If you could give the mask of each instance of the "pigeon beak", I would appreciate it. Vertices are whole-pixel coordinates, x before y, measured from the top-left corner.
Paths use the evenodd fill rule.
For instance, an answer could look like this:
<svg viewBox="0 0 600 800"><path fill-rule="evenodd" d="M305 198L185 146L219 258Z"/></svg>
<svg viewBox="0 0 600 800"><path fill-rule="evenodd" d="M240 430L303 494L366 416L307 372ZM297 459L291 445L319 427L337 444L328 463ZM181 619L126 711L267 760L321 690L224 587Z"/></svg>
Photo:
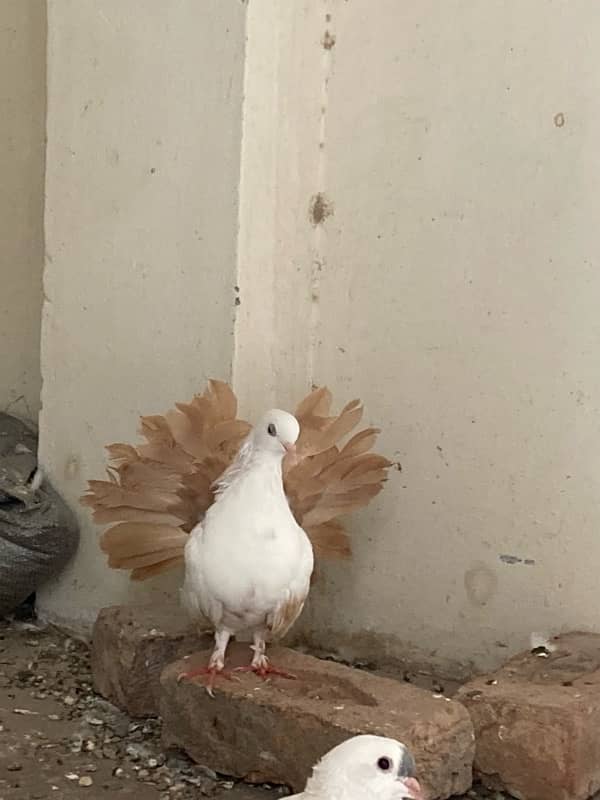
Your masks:
<svg viewBox="0 0 600 800"><path fill-rule="evenodd" d="M289 469L297 464L297 453L295 444L290 443L286 442L282 442L282 446L283 446L286 452L284 457Z"/></svg>
<svg viewBox="0 0 600 800"><path fill-rule="evenodd" d="M425 800L424 795L422 792L421 787L416 778L410 777L405 778L401 778L400 781L407 791L406 800Z"/></svg>

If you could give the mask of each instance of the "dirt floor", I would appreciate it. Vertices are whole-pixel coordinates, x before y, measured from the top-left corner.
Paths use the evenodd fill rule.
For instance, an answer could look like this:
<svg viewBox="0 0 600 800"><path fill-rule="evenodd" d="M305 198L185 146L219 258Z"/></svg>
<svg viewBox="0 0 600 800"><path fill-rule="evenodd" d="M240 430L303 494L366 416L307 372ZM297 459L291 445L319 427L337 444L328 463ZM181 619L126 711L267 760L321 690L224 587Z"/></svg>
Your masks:
<svg viewBox="0 0 600 800"><path fill-rule="evenodd" d="M88 650L85 645L51 628L42 628L32 620L0 620L0 800L59 800L76 797L97 800L111 796L141 800L189 800L203 796L233 800L277 800L288 793L284 788L250 787L214 773L207 767L195 765L180 752L164 752L160 743L160 721L153 719L134 721L92 692ZM473 789L466 797L478 800L503 800L504 795Z"/></svg>

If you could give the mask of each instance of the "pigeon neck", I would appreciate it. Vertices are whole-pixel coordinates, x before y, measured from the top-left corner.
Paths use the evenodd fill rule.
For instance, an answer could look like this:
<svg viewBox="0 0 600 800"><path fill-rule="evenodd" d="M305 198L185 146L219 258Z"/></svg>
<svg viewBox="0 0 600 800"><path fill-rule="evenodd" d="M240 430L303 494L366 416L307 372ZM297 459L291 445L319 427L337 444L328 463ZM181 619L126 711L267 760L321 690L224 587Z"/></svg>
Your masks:
<svg viewBox="0 0 600 800"><path fill-rule="evenodd" d="M281 454L263 450L253 452L250 459L250 463L246 474L249 484L255 487L260 486L261 490L273 499L284 499L284 495L282 471L282 458Z"/></svg>
<svg viewBox="0 0 600 800"><path fill-rule="evenodd" d="M320 800L325 797L328 800L356 800L356 789L346 783L343 776L339 776L337 780L332 780L316 772L309 780L302 796L316 800Z"/></svg>
<svg viewBox="0 0 600 800"><path fill-rule="evenodd" d="M269 475L278 479L280 484L282 481L282 465L283 455L269 451L255 451L251 454L249 467L261 471L265 477Z"/></svg>
<svg viewBox="0 0 600 800"><path fill-rule="evenodd" d="M307 784L302 797L308 800L323 800L323 798L330 800L381 800L386 798L392 800L391 796L386 794L382 795L378 792L374 792L367 787L362 786L358 788L351 782L346 780L343 775L339 775L333 780L321 780L317 777L313 777ZM403 793L400 795L394 795L395 800L408 800L408 796Z"/></svg>
<svg viewBox="0 0 600 800"><path fill-rule="evenodd" d="M254 449L251 438L243 444L236 459L214 484L216 500L227 490L240 483L248 481L248 476L254 476L260 479L263 484L270 485L275 492L280 492L283 496L282 468L283 454L270 451Z"/></svg>

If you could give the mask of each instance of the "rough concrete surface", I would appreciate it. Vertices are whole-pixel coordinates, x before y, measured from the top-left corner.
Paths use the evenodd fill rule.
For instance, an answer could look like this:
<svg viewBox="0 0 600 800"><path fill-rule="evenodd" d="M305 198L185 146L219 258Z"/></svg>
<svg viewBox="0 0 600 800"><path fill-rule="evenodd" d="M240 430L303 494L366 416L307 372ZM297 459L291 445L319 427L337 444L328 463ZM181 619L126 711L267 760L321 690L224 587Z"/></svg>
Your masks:
<svg viewBox="0 0 600 800"><path fill-rule="evenodd" d="M286 790L243 785L213 771L210 764L194 764L180 751L164 749L160 740L160 719L134 719L93 693L89 651L86 646L50 627L46 628L31 623L0 621L0 800L68 800L85 797L89 800L103 800L107 797L142 800L194 800L204 796L233 800L274 800L286 794ZM461 800L507 800L506 795L476 785Z"/></svg>
<svg viewBox="0 0 600 800"><path fill-rule="evenodd" d="M200 636L190 625L186 614L179 609L157 605L151 606L113 606L101 610L93 630L91 660L94 687L97 692L133 716L150 716L158 713L157 693L160 675L166 665L186 655L209 646L212 641L212 635Z"/></svg>
<svg viewBox="0 0 600 800"><path fill-rule="evenodd" d="M56 630L29 623L0 620L0 800L55 800L120 798L126 800L194 800L204 796L234 800L276 800L277 792L241 785L223 776L216 775L209 767L195 764L179 751L165 751L160 742L160 722L155 719L136 720L92 692L89 648Z"/></svg>
<svg viewBox="0 0 600 800"><path fill-rule="evenodd" d="M361 732L390 736L406 743L412 750L418 765L419 777L431 798L446 798L471 787L474 749L473 729L468 713L462 705L448 698L396 681L279 647L272 647L269 653L277 667L296 675L296 680L277 678L265 682L251 674L245 674L238 680L217 680L214 699L209 696L200 680L178 682L177 675L193 666L207 663L210 650L168 666L161 677L160 707L165 745L181 747L196 760L207 759L216 770L255 782L283 783L301 791L314 763L322 754L346 738ZM251 654L246 645L235 643L228 652L228 666L233 667L248 663Z"/></svg>
<svg viewBox="0 0 600 800"><path fill-rule="evenodd" d="M458 697L470 711L476 732L476 769L487 786L502 788L525 800L585 800L600 790L600 634L571 633L555 638L549 645L549 649L541 649L516 656L495 673L475 679L460 689Z"/></svg>

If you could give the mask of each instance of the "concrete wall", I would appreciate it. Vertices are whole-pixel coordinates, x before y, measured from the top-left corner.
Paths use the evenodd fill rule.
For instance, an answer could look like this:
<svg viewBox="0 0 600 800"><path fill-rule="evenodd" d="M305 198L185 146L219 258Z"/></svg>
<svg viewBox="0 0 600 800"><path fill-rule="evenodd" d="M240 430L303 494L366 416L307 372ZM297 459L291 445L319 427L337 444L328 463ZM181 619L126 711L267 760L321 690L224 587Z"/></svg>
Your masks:
<svg viewBox="0 0 600 800"><path fill-rule="evenodd" d="M45 4L39 0L4 0L0 5L0 165L2 188L0 195L0 409L36 423L40 400L40 313L42 301L45 92L45 43L46 29Z"/></svg>
<svg viewBox="0 0 600 800"><path fill-rule="evenodd" d="M82 518L82 543L77 558L59 583L47 588L40 605L49 616L78 625L89 624L99 606L136 596L125 575L107 571L97 545L98 532L77 502L88 476L104 474L104 445L110 441L135 439L139 414L161 411L204 386L207 376L231 377L241 102L244 43L244 6L238 2L182 0L176 3L141 0L50 0L48 4L48 137L46 197L46 256L43 328L43 409L41 417L41 460L55 484ZM149 590L159 595L174 582L156 581Z"/></svg>
<svg viewBox="0 0 600 800"><path fill-rule="evenodd" d="M233 2L154 4L140 28L137 3L51 0L46 293L42 456L58 486L74 505L88 477L100 474L104 442L132 437L138 413L159 410L188 395L209 375L232 376L245 413L253 417L273 402L290 407L313 382L329 384L340 402L362 396L371 422L384 428L379 449L401 464L378 501L350 522L356 550L353 564L323 569L301 628L313 643L356 657L429 659L452 671L492 665L527 643L530 632L599 627L595 612L600 518L598 477L600 372L598 361L600 274L594 261L599 250L597 53L600 8L594 0L565 5L545 0L399 3L394 0L311 3ZM47 613L71 621L89 622L98 606L132 596L124 580L106 570L96 545L97 533L82 514L84 543L74 568L43 600ZM240 121L244 22L247 36L242 126ZM234 326L231 310L234 276L241 298ZM174 584L157 584L150 592L174 591Z"/></svg>
<svg viewBox="0 0 600 800"><path fill-rule="evenodd" d="M270 225L259 245L241 228L240 251L249 253L238 326L236 386L252 415L274 398L290 406L312 381L329 384L341 402L362 396L371 422L383 426L380 449L401 464L378 501L351 521L355 547L353 564L324 567L304 616L303 631L312 643L366 659L409 658L432 661L452 672L495 664L511 651L528 645L530 632L598 627L595 565L600 557L597 412L600 383L597 354L600 282L596 268L599 160L595 147L600 122L595 87L599 63L593 40L600 27L600 8L591 0L570 7L550 2L410 3L354 1L269 9L272 38L279 42L268 103L247 108L252 131L262 119L266 129L245 144L241 201L261 198L261 164L276 180L261 208ZM248 65L256 46L255 73L262 91L266 3L250 5ZM277 336L257 343L251 333L261 297ZM321 192L327 217L314 226L314 199Z"/></svg>
<svg viewBox="0 0 600 800"><path fill-rule="evenodd" d="M380 501L354 523L356 556L352 569L332 568L314 598L312 614L321 642L344 641L368 657L376 633L378 645L396 656L408 651L448 663L494 665L510 651L528 645L530 632L600 627L596 607L600 545L599 313L600 180L597 36L600 32L600 6L591 0L571 4L496 0L484 3L380 0L375 11L368 1L333 4L333 65L327 90L325 147L327 168L323 185L336 211L325 223L313 376L346 396L363 396L371 419L384 427L382 446L403 468L393 475Z"/></svg>

